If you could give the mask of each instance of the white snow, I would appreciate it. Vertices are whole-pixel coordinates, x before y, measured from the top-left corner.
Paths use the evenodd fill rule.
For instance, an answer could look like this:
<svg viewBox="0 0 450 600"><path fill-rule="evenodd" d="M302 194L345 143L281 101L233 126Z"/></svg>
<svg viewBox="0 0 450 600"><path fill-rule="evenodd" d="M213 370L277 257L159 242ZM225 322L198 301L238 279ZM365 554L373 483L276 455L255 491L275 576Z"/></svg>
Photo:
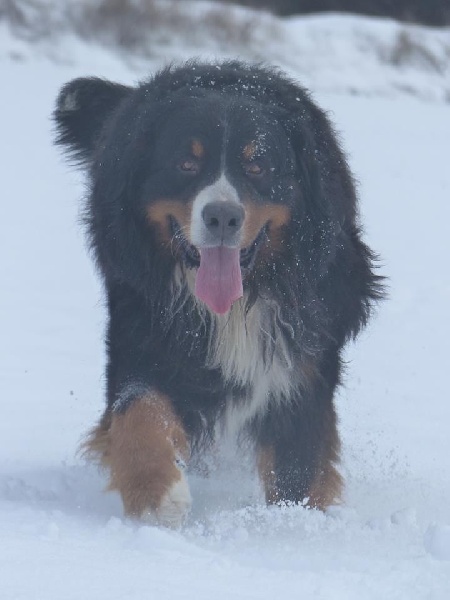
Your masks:
<svg viewBox="0 0 450 600"><path fill-rule="evenodd" d="M206 480L197 475L192 481L193 511L186 525L178 532L125 521L117 495L103 493L106 479L77 455L78 442L101 413L103 402L103 331L105 314L100 287L87 253L78 214L82 189L80 174L69 170L52 144L50 114L59 86L72 77L92 73L132 83L167 59L232 54L233 47L218 53L212 42L165 39L152 59L117 53L103 45L82 43L67 32L56 41L34 45L1 28L0 47L2 82L0 121L1 206L0 263L1 298L0 303L1 356L0 365L0 597L6 600L161 599L263 599L268 598L445 600L450 597L450 409L448 386L450 324L449 231L450 209L450 105L443 102L449 89L448 70L439 74L418 64L395 67L375 58L377 47L386 47L397 25L389 21L327 16L282 21L265 15L284 34L264 43L264 56L308 84L335 120L360 184L361 210L369 242L382 256L382 272L390 277L390 297L364 334L348 349L346 381L337 401L344 444L343 469L347 481L345 504L324 514L297 507L265 508L255 478L248 478L246 465L229 464ZM417 27L413 30L430 52L439 52L450 32ZM254 57L254 47L237 46L243 57Z"/></svg>

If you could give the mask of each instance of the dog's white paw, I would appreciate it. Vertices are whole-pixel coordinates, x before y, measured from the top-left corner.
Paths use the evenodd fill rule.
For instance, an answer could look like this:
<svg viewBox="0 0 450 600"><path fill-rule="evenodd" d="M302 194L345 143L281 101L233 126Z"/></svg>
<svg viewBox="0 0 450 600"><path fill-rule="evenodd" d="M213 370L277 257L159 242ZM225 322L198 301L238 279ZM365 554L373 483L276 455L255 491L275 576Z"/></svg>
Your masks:
<svg viewBox="0 0 450 600"><path fill-rule="evenodd" d="M168 490L163 496L159 505L154 511L144 513L141 518L149 524L155 525L160 525L175 529L181 527L189 511L192 501L187 479L183 472L180 472L180 479L173 483Z"/></svg>

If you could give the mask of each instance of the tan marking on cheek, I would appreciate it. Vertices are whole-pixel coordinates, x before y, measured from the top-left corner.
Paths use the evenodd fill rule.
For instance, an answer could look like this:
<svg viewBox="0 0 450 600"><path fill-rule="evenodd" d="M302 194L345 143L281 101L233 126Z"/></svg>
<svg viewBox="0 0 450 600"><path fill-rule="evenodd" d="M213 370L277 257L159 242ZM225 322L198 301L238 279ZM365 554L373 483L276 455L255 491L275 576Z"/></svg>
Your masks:
<svg viewBox="0 0 450 600"><path fill-rule="evenodd" d="M85 445L86 452L99 456L101 463L110 470L110 480L109 489L118 490L122 497L125 513L130 516L141 517L149 513L156 514L168 492L182 477L181 472L177 465L177 460L181 459L187 463L189 456L189 448L188 439L180 420L175 414L169 399L160 394L150 393L141 399L134 401L124 414L107 413L107 418L103 417L98 427L92 431Z"/></svg>
<svg viewBox="0 0 450 600"><path fill-rule="evenodd" d="M198 140L193 140L191 145L191 149L193 156L199 159L203 157L205 153L205 149L202 143Z"/></svg>
<svg viewBox="0 0 450 600"><path fill-rule="evenodd" d="M266 447L259 450L257 458L257 465L259 476L263 485L265 496L266 504L273 504L277 502L276 485L275 462L275 453L273 447Z"/></svg>
<svg viewBox="0 0 450 600"><path fill-rule="evenodd" d="M192 210L192 202L184 203L180 201L163 198L153 202L147 209L147 218L149 223L157 226L160 235L163 241L170 243L172 236L170 225L170 217L174 217L182 229L183 233L188 240L190 239L190 233Z"/></svg>
<svg viewBox="0 0 450 600"><path fill-rule="evenodd" d="M244 146L242 153L243 159L246 161L250 161L255 157L257 150L257 145L255 141L253 141Z"/></svg>
<svg viewBox="0 0 450 600"><path fill-rule="evenodd" d="M281 238L281 230L283 226L287 225L290 219L290 210L287 206L281 205L268 204L260 206L252 202L244 202L246 213L244 225L243 239L242 246L247 248L254 241L263 227L267 224L268 228L268 236L272 247L278 245Z"/></svg>

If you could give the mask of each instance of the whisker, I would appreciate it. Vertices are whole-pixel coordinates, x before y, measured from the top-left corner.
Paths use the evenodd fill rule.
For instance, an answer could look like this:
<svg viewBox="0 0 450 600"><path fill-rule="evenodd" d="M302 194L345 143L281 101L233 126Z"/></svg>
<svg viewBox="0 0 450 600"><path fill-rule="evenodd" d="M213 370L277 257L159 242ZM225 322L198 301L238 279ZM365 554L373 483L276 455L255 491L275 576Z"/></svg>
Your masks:
<svg viewBox="0 0 450 600"><path fill-rule="evenodd" d="M186 234L189 227L188 225L180 226L174 218L171 218L171 226L173 234L170 241L170 249L173 256L175 257L178 252L182 252L184 260L189 268L198 266L200 257L197 248L190 243Z"/></svg>
<svg viewBox="0 0 450 600"><path fill-rule="evenodd" d="M187 229L187 226L180 226L177 222L175 227L173 223L172 229L176 229L175 230L170 241L170 249L172 254L175 254L182 246L184 241L186 240L184 233ZM178 243L177 247L174 243ZM175 253L174 252L175 249Z"/></svg>

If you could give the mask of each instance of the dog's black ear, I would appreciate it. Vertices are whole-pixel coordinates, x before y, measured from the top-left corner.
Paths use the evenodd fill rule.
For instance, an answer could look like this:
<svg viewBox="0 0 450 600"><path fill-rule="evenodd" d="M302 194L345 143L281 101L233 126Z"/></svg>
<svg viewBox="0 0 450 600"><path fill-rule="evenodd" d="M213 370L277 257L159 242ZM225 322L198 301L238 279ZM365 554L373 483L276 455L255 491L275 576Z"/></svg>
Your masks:
<svg viewBox="0 0 450 600"><path fill-rule="evenodd" d="M106 121L123 100L133 92L132 88L98 78L78 78L67 83L61 90L57 100L56 108L53 113L53 119L56 125L56 144L63 146L75 164L86 165L90 162L96 141Z"/></svg>
<svg viewBox="0 0 450 600"><path fill-rule="evenodd" d="M303 239L309 239L309 247L312 253L307 266L314 272L322 276L334 259L338 244L338 239L345 224L350 225L354 223L356 199L354 184L345 159L331 125L323 112L309 101L307 111L293 114L290 119L288 129L296 161L296 173L306 217L302 214L299 226L302 230Z"/></svg>

